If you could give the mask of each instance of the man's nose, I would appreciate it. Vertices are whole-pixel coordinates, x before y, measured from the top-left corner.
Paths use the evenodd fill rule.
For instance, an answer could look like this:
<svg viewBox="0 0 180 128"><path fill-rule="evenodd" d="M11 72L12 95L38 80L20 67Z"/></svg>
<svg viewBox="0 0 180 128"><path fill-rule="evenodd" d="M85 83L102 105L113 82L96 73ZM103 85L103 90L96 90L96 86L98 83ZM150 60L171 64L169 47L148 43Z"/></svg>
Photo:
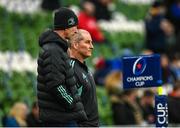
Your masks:
<svg viewBox="0 0 180 128"><path fill-rule="evenodd" d="M78 30L75 26L74 31L75 34L76 32L77 34Z"/></svg>
<svg viewBox="0 0 180 128"><path fill-rule="evenodd" d="M77 33L78 31L78 29L76 29L75 28L74 33Z"/></svg>
<svg viewBox="0 0 180 128"><path fill-rule="evenodd" d="M94 49L94 47L92 43L90 43L90 48L93 49Z"/></svg>

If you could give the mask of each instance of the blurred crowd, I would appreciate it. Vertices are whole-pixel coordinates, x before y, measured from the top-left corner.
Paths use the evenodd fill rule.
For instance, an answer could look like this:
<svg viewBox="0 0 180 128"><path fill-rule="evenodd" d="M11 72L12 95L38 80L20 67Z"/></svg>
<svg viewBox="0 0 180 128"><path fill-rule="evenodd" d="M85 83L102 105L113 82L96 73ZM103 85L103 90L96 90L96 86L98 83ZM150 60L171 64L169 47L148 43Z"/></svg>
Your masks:
<svg viewBox="0 0 180 128"><path fill-rule="evenodd" d="M180 1L178 0L170 1L166 0L168 1L155 1L152 5L147 16L145 20L146 40L146 47L156 53L163 53L167 55L168 55L169 58L173 58L175 56L179 56L180 46L179 41L180 35L179 31L180 17L180 7L179 9Z"/></svg>
<svg viewBox="0 0 180 128"><path fill-rule="evenodd" d="M162 76L163 84L162 86L165 92L168 96L168 104L169 124L180 124L180 53L180 0L155 0L152 4L146 17L144 20L145 30L145 39L144 48L138 54L147 55L157 53L161 55L161 60ZM112 114L114 125L139 125L144 126L151 125L155 123L154 103L154 97L157 93L156 88L123 90L122 75L122 56L131 56L136 55L129 47L128 50L123 50L122 55L116 56L113 58L104 58L100 53L95 57L93 62L95 66L94 71L94 78L97 85L105 88L108 94L109 99L110 99ZM77 15L79 19L79 28L89 31L93 39L94 45L108 45L111 51L114 55L118 55L119 51L115 45L108 39L106 37L103 32L99 26L97 21L102 20L106 20L108 21L112 19L112 11L109 6L112 4L113 0L80 0L80 10ZM30 109L25 103L18 102L13 105L8 114L5 115L2 119L2 124L7 127L12 126L18 127L19 126L42 126L42 125L38 118L38 107L35 101ZM41 7L45 10L54 10L60 7L62 3L58 0L54 0L54 3L48 0L44 0Z"/></svg>
<svg viewBox="0 0 180 128"><path fill-rule="evenodd" d="M145 37L144 50L138 54L147 55L156 53L161 55L161 61L163 86L165 94L168 96L169 124L180 124L178 107L180 104L180 94L179 96L180 88L180 32L179 34L180 26L179 28L180 20L180 0L155 0L152 4L147 15L144 20L145 30ZM144 89L139 89L123 90L122 75L122 69L121 56L131 56L136 55L129 48L128 51L124 51L122 55L120 56L109 59L100 56L96 59L95 64L95 69L94 76L97 86L101 86L105 87L108 93L110 98L113 115L114 125L142 125L153 124L155 123L154 102L154 97L157 93L156 88ZM90 30L92 29L87 16L92 17L94 24L98 22L95 22L100 19L109 20L111 18L109 14L107 17L103 17L99 18L97 15L93 15L94 10L102 10L92 1L84 1L82 5L83 10L80 12L79 17L80 22L79 27L89 30L93 38L95 43L102 42L109 45L115 53L114 45L113 47L110 43L105 43L105 37L103 38L103 34L97 34L96 31ZM95 28L100 32L101 32L97 24ZM108 0L98 0L101 1L106 1L108 6Z"/></svg>
<svg viewBox="0 0 180 128"><path fill-rule="evenodd" d="M99 59L96 63L96 68L94 76L97 85L105 87L107 91L110 98L111 106L112 107L114 124L117 125L138 125L144 126L149 125L153 125L155 122L154 99L155 95L158 95L157 88L135 89L123 90L122 73L122 68L121 57L118 58L108 60L103 58L99 58ZM161 61L162 75L163 85L162 83L163 90L163 94L167 95L168 97L168 105L169 123L172 124L180 124L179 116L180 112L179 113L178 107L180 104L180 73L179 75L180 68L178 64L179 63L179 59L175 57L172 62L169 60L167 55L165 54L161 54ZM144 51L143 51L142 55L146 55L154 53L150 50L146 50ZM131 56L133 54L127 54Z"/></svg>
<svg viewBox="0 0 180 128"><path fill-rule="evenodd" d="M39 119L39 111L38 107L37 102L34 102L32 105L31 109L29 109L27 105L25 103L21 102L18 102L14 104L7 115L4 115L3 119L2 117L2 125L5 127L28 127L26 126L31 127L41 127L42 125L42 124Z"/></svg>

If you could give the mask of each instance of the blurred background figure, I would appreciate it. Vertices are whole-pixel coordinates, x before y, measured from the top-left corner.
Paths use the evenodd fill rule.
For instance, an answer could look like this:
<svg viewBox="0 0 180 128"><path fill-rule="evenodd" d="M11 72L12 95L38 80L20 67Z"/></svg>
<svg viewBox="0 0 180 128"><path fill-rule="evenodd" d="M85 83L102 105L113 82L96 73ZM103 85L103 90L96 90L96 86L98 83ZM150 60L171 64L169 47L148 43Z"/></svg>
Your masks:
<svg viewBox="0 0 180 128"><path fill-rule="evenodd" d="M109 73L108 74L105 78L105 86L108 93L110 97L113 96L111 97L118 96L122 91L122 72L118 71L114 70L116 71L112 71Z"/></svg>
<svg viewBox="0 0 180 128"><path fill-rule="evenodd" d="M166 9L166 15L165 15L167 20L171 23L174 29L173 42L171 42L170 53L171 54L178 54L176 53L180 54L180 0L164 0L164 2Z"/></svg>
<svg viewBox="0 0 180 128"><path fill-rule="evenodd" d="M146 123L149 124L153 124L155 123L155 119L154 104L154 95L153 91L152 91L148 89L149 90L145 90L142 97L140 99L140 107L142 111L143 115L143 117Z"/></svg>
<svg viewBox="0 0 180 128"><path fill-rule="evenodd" d="M176 76L174 72L172 66L172 62L171 64L170 60L166 54L161 54L160 62L161 62L162 78L163 84L162 82L163 88L168 92L166 93L170 93L171 92L176 81Z"/></svg>
<svg viewBox="0 0 180 128"><path fill-rule="evenodd" d="M106 75L107 75L109 71L107 67L106 61L104 57L98 57L100 58L95 58L94 61L95 69L94 74L93 74L96 85L103 86L104 84L104 79Z"/></svg>
<svg viewBox="0 0 180 128"><path fill-rule="evenodd" d="M173 81L172 75L170 70L169 59L166 54L162 54L161 57L161 61L160 59L161 63L162 75L163 84L172 83Z"/></svg>
<svg viewBox="0 0 180 128"><path fill-rule="evenodd" d="M145 24L146 40L146 48L151 50L155 53L167 53L168 51L167 46L168 48L167 40L168 36L170 36L172 34L173 30L172 26L165 18L165 9L161 1L155 1L152 5L152 6L149 11L149 13L145 20Z"/></svg>
<svg viewBox="0 0 180 128"><path fill-rule="evenodd" d="M41 5L42 9L48 11L52 11L58 9L61 5L61 0L43 0Z"/></svg>
<svg viewBox="0 0 180 128"><path fill-rule="evenodd" d="M120 125L138 125L138 126L142 125L143 121L143 118L141 110L137 102L137 91L133 89L129 89L131 90L124 90L121 96L116 100L113 101L116 101L112 103L112 108L113 114L114 124L119 126Z"/></svg>
<svg viewBox="0 0 180 128"><path fill-rule="evenodd" d="M170 63L171 61L170 65L170 69L173 76L173 81L176 82L174 81L179 81L180 79L180 64L179 57L180 59L180 54L176 53L177 54L172 54L170 57Z"/></svg>
<svg viewBox="0 0 180 128"><path fill-rule="evenodd" d="M82 7L82 11L80 12L78 16L79 22L78 26L79 28L87 30L91 35L94 42L98 42L103 43L105 39L103 34L97 23L95 16L95 7L93 3L89 1L86 0L81 3Z"/></svg>
<svg viewBox="0 0 180 128"><path fill-rule="evenodd" d="M110 41L109 40L109 39L105 37L105 35L101 29L98 23L97 24L97 19L96 15L98 10L101 10L101 8L95 6L97 5L93 1L89 0L85 0L81 2L81 6L82 10L79 12L78 16L79 22L78 26L80 29L84 29L88 31L91 34L93 42L94 42L95 46L97 46L95 51L95 55L97 56L102 53L100 53L100 45L98 44L104 44L109 47L110 51L116 56L119 51L116 45ZM104 1L104 4L107 4L109 0L101 0L99 1ZM103 14L107 15L106 11L105 13L104 11Z"/></svg>
<svg viewBox="0 0 180 128"><path fill-rule="evenodd" d="M166 8L166 18L171 22L175 29L175 32L176 36L179 34L180 30L180 0L164 0L164 1Z"/></svg>
<svg viewBox="0 0 180 128"><path fill-rule="evenodd" d="M32 106L32 108L30 112L27 116L26 120L27 122L27 126L30 127L39 127L43 126L40 120L39 119L39 108L37 102L34 102Z"/></svg>
<svg viewBox="0 0 180 128"><path fill-rule="evenodd" d="M179 110L180 106L180 81L177 81L174 87L173 86L173 91L169 94L168 99L168 115L169 123L174 124L180 124L180 108Z"/></svg>
<svg viewBox="0 0 180 128"><path fill-rule="evenodd" d="M10 111L8 116L6 118L5 116L4 123L4 127L23 127L27 126L26 119L27 114L28 112L28 108L26 104L21 102L18 102L14 104Z"/></svg>
<svg viewBox="0 0 180 128"><path fill-rule="evenodd" d="M110 9L109 8L109 7L112 2L112 0L89 0L92 1L95 6L95 16L97 20L111 20L112 16L112 13Z"/></svg>
<svg viewBox="0 0 180 128"><path fill-rule="evenodd" d="M106 59L102 57L98 57L100 58L96 58L95 67L94 78L97 85L105 86L103 85L105 85L109 92L110 90L111 89L115 87L119 87L117 86L121 83L117 83L122 81L120 81L122 76L121 72L122 68L121 59L119 57L111 59Z"/></svg>

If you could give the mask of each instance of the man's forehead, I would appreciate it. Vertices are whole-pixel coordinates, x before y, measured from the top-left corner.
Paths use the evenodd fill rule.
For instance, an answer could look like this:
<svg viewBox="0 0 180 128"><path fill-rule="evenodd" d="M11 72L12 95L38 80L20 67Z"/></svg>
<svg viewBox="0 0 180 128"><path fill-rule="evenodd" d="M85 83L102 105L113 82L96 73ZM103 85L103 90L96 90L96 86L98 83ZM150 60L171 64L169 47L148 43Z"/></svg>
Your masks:
<svg viewBox="0 0 180 128"><path fill-rule="evenodd" d="M81 33L82 36L86 39L91 39L91 37L89 33Z"/></svg>
<svg viewBox="0 0 180 128"><path fill-rule="evenodd" d="M92 42L92 39L89 33L84 33L83 35L82 33L83 41L87 42L88 41Z"/></svg>
<svg viewBox="0 0 180 128"><path fill-rule="evenodd" d="M71 39L71 40L75 40L73 41L77 42L84 41L82 42L86 41L85 42L89 41L92 42L92 40L91 36L89 32L83 29L78 29L78 32L75 34L74 35Z"/></svg>

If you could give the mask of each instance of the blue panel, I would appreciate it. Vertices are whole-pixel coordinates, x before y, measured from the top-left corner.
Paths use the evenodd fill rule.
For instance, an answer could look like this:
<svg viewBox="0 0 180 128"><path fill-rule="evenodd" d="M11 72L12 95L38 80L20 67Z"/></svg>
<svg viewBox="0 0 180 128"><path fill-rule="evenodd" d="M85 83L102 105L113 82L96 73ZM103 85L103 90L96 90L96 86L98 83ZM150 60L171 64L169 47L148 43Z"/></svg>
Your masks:
<svg viewBox="0 0 180 128"><path fill-rule="evenodd" d="M168 125L168 111L167 96L165 95L159 95L161 96L156 95L155 98L155 107L156 121L156 127L167 127Z"/></svg>
<svg viewBox="0 0 180 128"><path fill-rule="evenodd" d="M162 82L161 75L160 56L161 55L155 54L153 55L147 55L131 57L123 57L123 63L122 61L123 67L123 87L124 89L133 88L141 88L152 87L156 87L161 86Z"/></svg>

